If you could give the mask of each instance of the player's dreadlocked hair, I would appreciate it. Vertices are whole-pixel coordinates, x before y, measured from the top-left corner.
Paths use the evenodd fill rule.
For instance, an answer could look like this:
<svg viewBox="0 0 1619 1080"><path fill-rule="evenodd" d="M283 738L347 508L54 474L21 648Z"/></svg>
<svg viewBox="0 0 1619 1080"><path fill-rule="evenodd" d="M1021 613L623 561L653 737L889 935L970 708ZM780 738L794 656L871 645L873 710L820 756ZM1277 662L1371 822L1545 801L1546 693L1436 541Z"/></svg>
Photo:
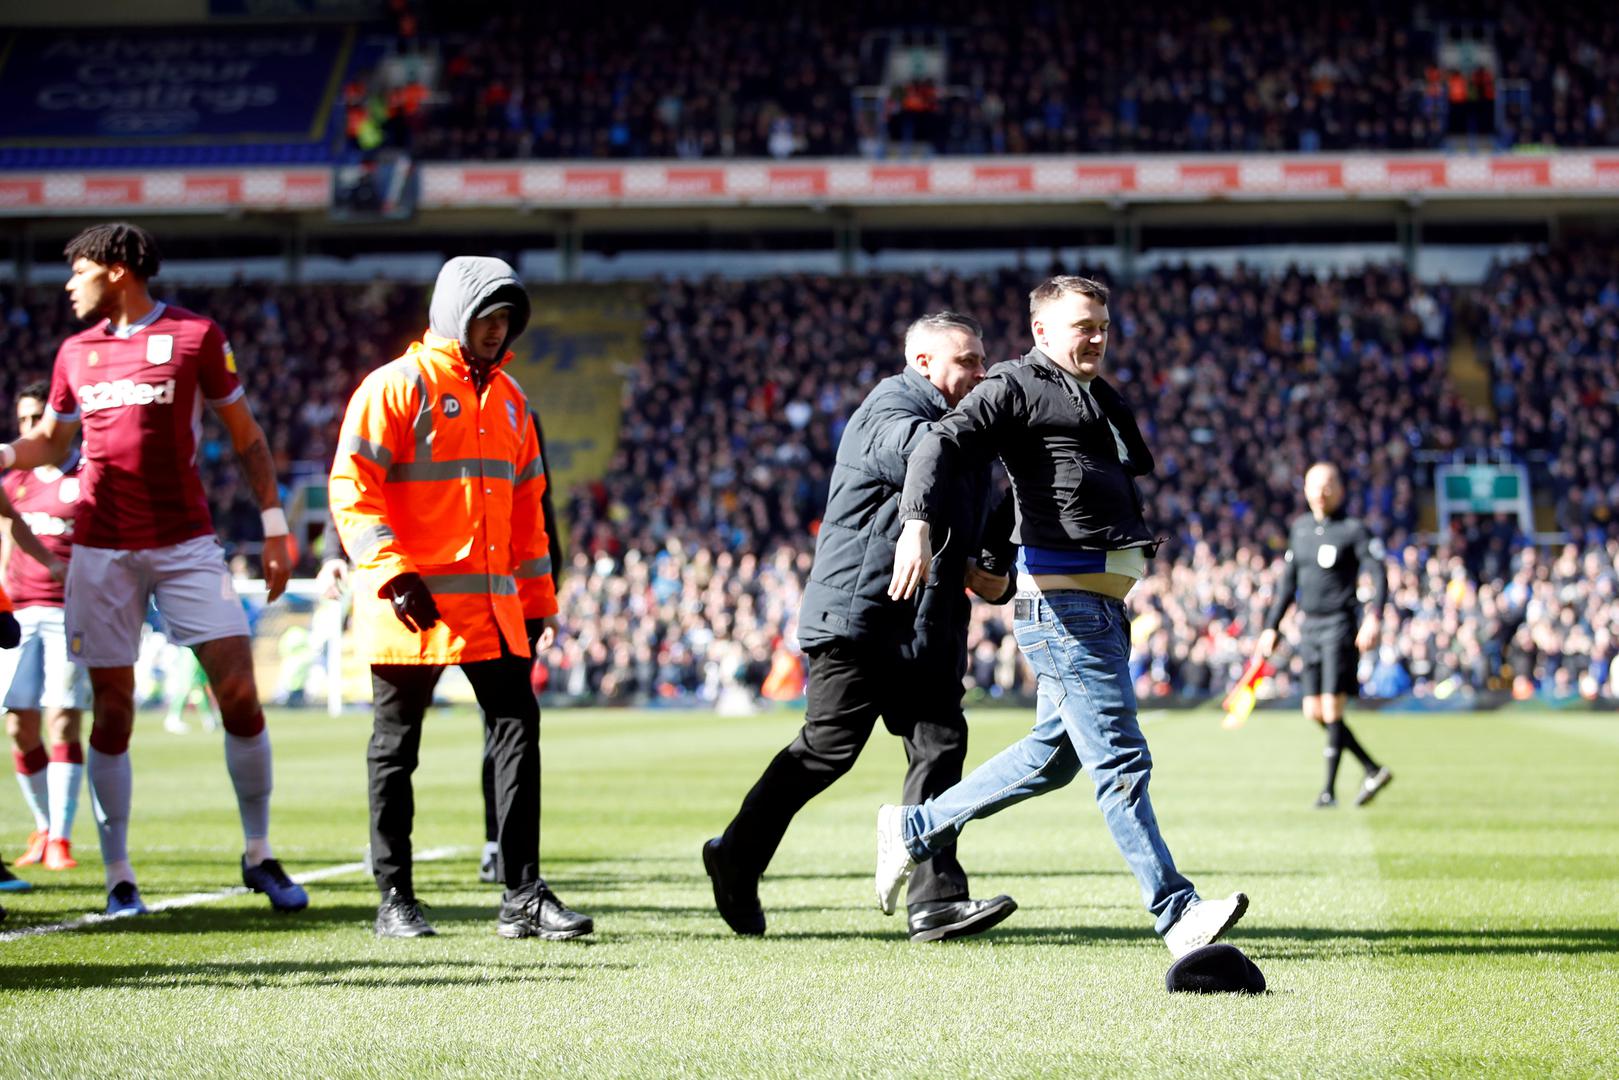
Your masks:
<svg viewBox="0 0 1619 1080"><path fill-rule="evenodd" d="M142 228L131 224L114 222L92 226L82 231L70 240L63 251L69 264L81 258L106 266L122 263L137 279L146 280L155 276L160 268L161 254L154 238Z"/></svg>

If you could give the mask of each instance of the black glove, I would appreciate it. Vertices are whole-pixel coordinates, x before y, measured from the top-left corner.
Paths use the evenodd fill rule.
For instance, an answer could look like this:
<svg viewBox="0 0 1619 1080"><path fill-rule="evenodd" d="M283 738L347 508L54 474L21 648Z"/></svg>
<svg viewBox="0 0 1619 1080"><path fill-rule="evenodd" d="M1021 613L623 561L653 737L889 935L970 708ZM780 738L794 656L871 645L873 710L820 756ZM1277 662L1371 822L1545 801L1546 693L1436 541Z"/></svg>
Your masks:
<svg viewBox="0 0 1619 1080"><path fill-rule="evenodd" d="M532 651L537 649L537 643L546 628L546 619L542 617L525 619L525 632Z"/></svg>
<svg viewBox="0 0 1619 1080"><path fill-rule="evenodd" d="M420 575L413 572L397 575L385 585L381 594L390 597L394 614L406 627L415 632L423 632L434 626L440 620L440 614L432 595Z"/></svg>
<svg viewBox="0 0 1619 1080"><path fill-rule="evenodd" d="M21 634L20 627L14 615L9 612L0 612L0 648L11 649L18 646Z"/></svg>

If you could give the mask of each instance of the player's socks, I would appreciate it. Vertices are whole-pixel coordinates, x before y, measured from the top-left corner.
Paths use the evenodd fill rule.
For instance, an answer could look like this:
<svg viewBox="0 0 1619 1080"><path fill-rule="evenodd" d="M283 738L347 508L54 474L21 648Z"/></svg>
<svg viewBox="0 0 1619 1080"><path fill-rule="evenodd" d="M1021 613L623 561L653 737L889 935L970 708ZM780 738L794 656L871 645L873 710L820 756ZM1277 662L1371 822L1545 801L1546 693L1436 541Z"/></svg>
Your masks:
<svg viewBox="0 0 1619 1080"><path fill-rule="evenodd" d="M25 802L35 818L35 831L46 832L49 827L49 799L47 777L47 769L50 759L45 747L41 745L26 753L13 752L15 771Z"/></svg>
<svg viewBox="0 0 1619 1080"><path fill-rule="evenodd" d="M105 862L105 875L106 885L109 891L120 882L128 882L132 884L137 884L132 867L128 859Z"/></svg>
<svg viewBox="0 0 1619 1080"><path fill-rule="evenodd" d="M93 742L87 754L86 774L98 830L103 861L107 868L109 888L122 880L134 881L128 866L127 841L131 803L132 773L127 751L114 754L98 750ZM121 867L123 876L114 877L114 867Z"/></svg>
<svg viewBox="0 0 1619 1080"><path fill-rule="evenodd" d="M1368 755L1349 728L1346 722L1340 721L1336 726L1342 730L1343 748L1353 754L1368 774L1375 773L1380 766Z"/></svg>
<svg viewBox="0 0 1619 1080"><path fill-rule="evenodd" d="M1324 751L1325 775L1323 793L1332 794L1335 790L1335 783L1343 749L1344 725L1340 722L1325 724L1327 741Z"/></svg>
<svg viewBox="0 0 1619 1080"><path fill-rule="evenodd" d="M81 780L84 770L84 754L82 743L58 743L51 748L49 764L46 771L49 795L50 819L49 834L52 839L71 840L71 833L77 810Z"/></svg>
<svg viewBox="0 0 1619 1080"><path fill-rule="evenodd" d="M255 866L269 856L268 833L270 796L272 787L272 754L267 730L262 729L252 736L237 736L227 732L224 737L226 765L236 793L246 846L245 855L248 866Z"/></svg>

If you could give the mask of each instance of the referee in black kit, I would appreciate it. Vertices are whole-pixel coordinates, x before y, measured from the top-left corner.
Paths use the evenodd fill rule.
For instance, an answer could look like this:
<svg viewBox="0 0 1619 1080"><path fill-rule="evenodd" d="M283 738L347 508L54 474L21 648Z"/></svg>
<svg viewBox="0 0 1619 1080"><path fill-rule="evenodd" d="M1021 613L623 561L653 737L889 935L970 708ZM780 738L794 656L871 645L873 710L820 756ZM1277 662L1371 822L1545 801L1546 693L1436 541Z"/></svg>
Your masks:
<svg viewBox="0 0 1619 1080"><path fill-rule="evenodd" d="M1297 594L1304 618L1297 651L1304 664L1302 683L1304 715L1327 729L1325 783L1315 805L1319 808L1336 807L1335 784L1340 758L1346 749L1358 759L1366 774L1354 801L1359 806L1367 804L1394 779L1392 771L1376 762L1360 744L1344 720L1346 698L1358 692L1357 669L1359 651L1376 645L1387 591L1382 542L1371 536L1363 523L1342 513L1343 485L1337 466L1325 462L1312 465L1305 474L1304 489L1310 512L1293 521L1282 576L1257 646L1259 655L1268 659L1277 644L1280 622ZM1357 584L1363 570L1371 576L1374 590L1371 605L1358 621Z"/></svg>

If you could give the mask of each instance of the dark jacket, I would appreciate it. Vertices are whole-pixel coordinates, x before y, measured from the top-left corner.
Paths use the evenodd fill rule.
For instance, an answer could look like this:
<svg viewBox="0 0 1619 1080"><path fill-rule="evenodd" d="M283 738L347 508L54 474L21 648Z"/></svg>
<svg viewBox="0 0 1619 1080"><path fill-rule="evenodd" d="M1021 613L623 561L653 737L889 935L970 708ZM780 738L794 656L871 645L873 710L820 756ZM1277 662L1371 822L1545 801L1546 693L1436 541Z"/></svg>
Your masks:
<svg viewBox="0 0 1619 1080"><path fill-rule="evenodd" d="M938 423L912 454L899 511L901 520L923 519L930 523L937 544L954 477L1000 456L1016 492L1015 543L1048 548L1111 550L1156 546L1134 478L1151 473L1155 465L1130 409L1116 389L1098 376L1089 386L1100 413L1051 360L1036 348L1023 358L996 365L991 374ZM1109 420L1116 427L1128 453L1120 462Z"/></svg>
<svg viewBox="0 0 1619 1080"><path fill-rule="evenodd" d="M909 368L880 382L851 417L838 447L828 500L799 617L799 641L806 650L838 640L857 642L957 677L965 671L969 602L963 582L969 556L996 573L1010 573L1016 552L1008 541L1012 517L1010 505L996 513L997 533L987 506L992 489L988 462L957 474L941 511L944 528L935 533L936 556L926 588L910 601L894 602L887 595L900 528L898 507L908 459L934 422L947 413L946 399L923 376ZM1011 587L998 603L1010 599Z"/></svg>
<svg viewBox="0 0 1619 1080"><path fill-rule="evenodd" d="M529 413L535 432L546 485L541 500L548 540L554 586L560 589L562 573L567 565L560 531L561 520L554 508L555 489L551 469L550 459L546 452L546 441L538 412L531 408Z"/></svg>

